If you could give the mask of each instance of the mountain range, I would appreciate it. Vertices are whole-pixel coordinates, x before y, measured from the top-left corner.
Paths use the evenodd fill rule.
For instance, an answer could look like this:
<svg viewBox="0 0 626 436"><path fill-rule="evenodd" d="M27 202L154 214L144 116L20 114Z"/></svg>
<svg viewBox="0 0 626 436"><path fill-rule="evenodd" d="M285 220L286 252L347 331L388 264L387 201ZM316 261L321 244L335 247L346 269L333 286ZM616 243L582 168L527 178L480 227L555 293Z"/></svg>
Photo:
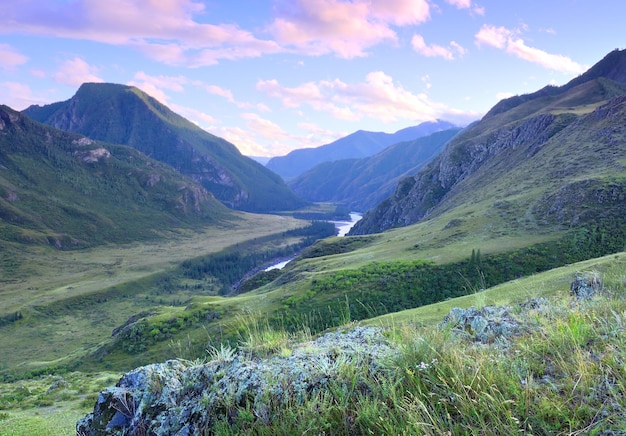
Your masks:
<svg viewBox="0 0 626 436"><path fill-rule="evenodd" d="M459 132L462 128L454 127L404 142L394 144L371 156L362 158L346 159L324 162L310 169L292 180L288 181L288 185L302 198L315 202L333 202L342 204L352 211L364 212L377 205L391 194L401 178L417 173L420 169L441 152L447 142ZM443 126L444 122L439 123Z"/></svg>
<svg viewBox="0 0 626 436"><path fill-rule="evenodd" d="M612 382L621 362L583 358L601 329L581 327L582 317L603 325L608 345L622 337L625 265L626 211L626 51L616 50L568 84L500 101L479 121L461 130L449 128L391 146L368 157L324 164L295 180L307 181L312 196L325 194L322 178L333 178L341 195L371 197L356 185L393 173L400 178L391 195L369 210L348 237L329 237L311 244L319 234L286 216L239 213L219 202L204 185L154 158L191 149L155 146L151 158L128 145L114 145L40 123L3 105L0 115L0 350L0 380L37 376L42 387L28 392L21 383L2 392L9 408L16 397L33 398L33 393L67 395L68 389L52 389L48 373L70 378L81 371L88 380L75 395L90 394L88 408L98 401L92 375L131 370L140 365L182 357L187 367L210 358L240 363L229 345L245 348L246 355L265 353L291 360L289 343L299 329L309 346L314 335L338 326L351 331L355 322L390 327L408 340L410 356L399 365L400 372L421 381L424 373L415 362L431 366L433 386L441 381L442 342L424 343L422 325L439 325L446 313L458 313L459 307L503 305L529 300L534 324L541 300L570 293L572 279L589 270L591 280L601 279L613 307L589 318L578 309L587 303L566 301L566 317L555 325L553 315L563 313L560 306L542 313L554 327L554 338L549 344L523 333L521 349L538 349L536 366L515 357L515 365L499 360L498 375L516 368L508 383L520 391L520 410L527 411L528 387L552 424L555 398L569 404L575 389L584 403L590 392L618 392L608 402L623 398ZM163 137L171 127L188 146L206 137L167 111L142 110L137 89L114 85L86 86L88 91L112 95L122 91L136 96L97 100L101 106L78 110L96 97L72 99L75 109L64 108L67 102L26 111L79 126L90 123L116 131L128 128L132 138L153 138L141 130L157 129ZM541 357L554 343L574 370L565 390L557 366L547 367ZM251 272L236 289L220 283L235 283L250 269L307 246L282 270ZM467 393L464 382L440 398L456 409L451 399ZM38 398L18 418L44 413ZM459 341L444 346L457 363ZM599 383L597 390L580 379L581 370ZM476 380L476 368L464 362L470 385ZM424 155L422 166L408 167L412 155ZM376 386L392 386L398 379L375 379ZM161 391L161 377L150 381L151 392ZM311 366L330 368L313 353ZM474 320L461 331L483 330ZM249 422L258 419L247 409L239 409ZM187 382L181 393L201 392ZM387 408L383 394L372 401ZM189 167L214 159L207 154ZM407 323L420 329L408 337ZM571 431L570 423L564 419L560 430ZM312 419L318 418L320 408L310 408ZM595 408L589 412L591 424L598 418ZM589 361L604 367L589 371ZM407 160L407 168L399 168L398 160ZM228 392L236 392L236 384L227 384ZM472 344L469 357L474 360L476 347ZM533 394L545 388L545 399ZM243 383L254 380L241 372ZM401 417L407 403L402 396ZM121 103L123 111L110 108ZM481 378L491 387L493 379Z"/></svg>
<svg viewBox="0 0 626 436"><path fill-rule="evenodd" d="M436 120L438 121L427 122L400 130L394 133L374 132L360 130L321 147L297 149L286 155L272 158L265 166L281 176L286 180L292 179L319 164L343 159L362 158L370 156L379 152L389 146L401 142L408 141L456 126L446 121Z"/></svg>
<svg viewBox="0 0 626 436"><path fill-rule="evenodd" d="M549 86L531 94L513 97L500 102L479 121L466 129L451 141L442 152L421 171L400 181L393 194L369 212L352 230L353 235L379 232L391 228L409 225L469 205L482 216L506 217L521 226L536 228L543 225L578 226L611 217L622 219L626 204L624 198L624 170L626 150L626 51L615 50L582 75L560 87Z"/></svg>
<svg viewBox="0 0 626 436"><path fill-rule="evenodd" d="M165 163L202 185L219 200L231 208L256 212L267 212L296 209L307 204L287 187L281 178L256 161L242 155L233 144L209 133L172 111L164 105L135 87L108 83L86 83L81 86L73 97L68 100L43 106L31 106L22 112L35 120L63 130L82 134L94 140L133 147L152 158Z"/></svg>

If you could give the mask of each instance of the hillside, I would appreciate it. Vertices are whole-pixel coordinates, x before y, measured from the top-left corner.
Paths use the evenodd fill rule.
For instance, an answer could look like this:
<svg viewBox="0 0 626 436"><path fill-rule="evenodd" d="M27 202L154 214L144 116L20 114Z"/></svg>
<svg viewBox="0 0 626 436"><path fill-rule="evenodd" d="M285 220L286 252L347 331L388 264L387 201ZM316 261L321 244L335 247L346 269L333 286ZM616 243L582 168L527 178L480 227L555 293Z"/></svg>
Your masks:
<svg viewBox="0 0 626 436"><path fill-rule="evenodd" d="M372 156L358 159L347 159L321 163L287 183L298 195L307 200L317 202L332 202L344 204L351 211L365 211L374 207L392 193L400 178L417 173L421 169L441 151L447 142L459 132L461 128L451 128L412 140L392 145Z"/></svg>
<svg viewBox="0 0 626 436"><path fill-rule="evenodd" d="M402 129L392 134L381 132L372 132L361 130L328 144L315 148L297 149L284 156L272 158L265 166L288 180L294 178L317 165L326 162L330 162L343 159L364 158L377 153L389 146L401 142L408 141L440 131L455 127L451 123L444 121L438 121L421 123L420 125Z"/></svg>
<svg viewBox="0 0 626 436"><path fill-rule="evenodd" d="M626 140L624 129L626 118L626 82L617 82L608 77L624 79L626 51L611 53L589 70L605 74L584 74L563 87L545 89L536 93L500 102L479 122L469 127L448 144L445 150L422 171L401 181L393 194L365 216L351 232L357 234L379 232L390 228L408 225L471 204L480 216L498 216L529 228L550 224L579 226L600 217L620 216L624 206L620 192L624 190L623 164L626 153Z"/></svg>
<svg viewBox="0 0 626 436"><path fill-rule="evenodd" d="M155 159L168 164L202 185L218 199L229 207L247 211L266 212L297 209L305 204L284 183L282 179L257 162L240 154L234 145L201 129L135 87L113 84L87 83L82 85L71 99L41 107L32 105L23 112L30 117L59 129L79 133L92 139L130 146Z"/></svg>
<svg viewBox="0 0 626 436"><path fill-rule="evenodd" d="M109 242L123 243L155 237L160 230L188 227L219 223L233 214L200 185L185 177L168 166L146 157L132 148L95 141L78 134L65 132L40 124L5 106L0 107L0 244L22 244L49 245L62 249L81 248Z"/></svg>

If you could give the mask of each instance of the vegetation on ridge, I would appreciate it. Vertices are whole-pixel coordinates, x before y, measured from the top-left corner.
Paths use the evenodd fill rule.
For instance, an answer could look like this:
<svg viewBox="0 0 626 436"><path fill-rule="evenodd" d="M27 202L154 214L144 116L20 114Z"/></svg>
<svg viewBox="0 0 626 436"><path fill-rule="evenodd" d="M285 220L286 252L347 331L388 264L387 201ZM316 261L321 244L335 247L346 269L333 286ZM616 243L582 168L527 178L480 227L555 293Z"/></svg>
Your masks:
<svg viewBox="0 0 626 436"><path fill-rule="evenodd" d="M39 121L63 130L79 133L94 139L116 144L128 145L157 160L167 164L199 183L227 206L242 210L260 212L291 210L303 207L306 203L295 195L284 183L280 177L253 160L242 155L234 145L203 130L135 87L106 83L87 83L82 85L72 99L43 107L32 106L24 110L25 114Z"/></svg>

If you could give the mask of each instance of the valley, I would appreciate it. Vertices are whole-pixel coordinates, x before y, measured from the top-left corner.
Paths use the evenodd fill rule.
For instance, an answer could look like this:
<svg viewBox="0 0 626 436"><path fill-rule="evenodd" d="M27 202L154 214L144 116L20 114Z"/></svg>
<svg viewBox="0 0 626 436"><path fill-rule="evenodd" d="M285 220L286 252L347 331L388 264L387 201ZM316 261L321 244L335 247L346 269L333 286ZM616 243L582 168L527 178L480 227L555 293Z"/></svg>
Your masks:
<svg viewBox="0 0 626 436"><path fill-rule="evenodd" d="M326 162L309 169L291 185L234 151L232 145L204 133L135 88L106 84L82 85L77 99L18 112L2 107L0 131L0 266L0 350L13 350L0 354L0 405L10 411L0 421L18 419L40 406L19 393L26 389L44 405L54 401L85 413L92 411L96 392L127 371L154 371L145 390L113 391L105 419L124 421L119 427L167 432L157 421L142 421L161 409L145 402L170 392L186 401L211 384L217 390L197 401L218 411L216 416L195 410L184 425L199 425L208 432L288 433L320 418L326 428L340 427L346 435L372 429L396 435L409 415L426 435L425 418L436 434L446 428L489 430L494 406L499 432L563 433L584 427L610 431L624 426L623 378L626 275L626 51L615 50L570 83L499 101L482 119L464 128L436 128L434 133L392 145L361 160ZM479 328L469 323L457 338L441 321L472 306L477 310L498 306L522 319L525 326L516 337L491 339L477 348L470 338ZM316 203L314 196L323 194L324 202L346 187L341 196L366 196L351 183L355 177L377 176L376 194L387 193L346 232L334 237L336 216L345 216L352 202ZM312 387L295 399L296 386L271 373L271 363L296 361L318 343L338 335L353 338L297 365L316 369ZM115 122L109 125L100 117L88 118L102 96L135 115L125 119L124 111L108 114ZM595 285L599 298L573 301L573 279ZM176 133L179 154L155 138L145 121L156 118L153 131ZM72 381L63 400L45 385L64 374ZM272 259L292 258L283 268L262 270ZM393 357L376 355L379 345L398 347ZM219 387L230 370L245 376ZM130 397L139 407L120 411L120 402ZM362 131L356 137L368 143L378 136ZM126 146L93 141L79 134L88 134ZM369 420L380 416L389 417L388 426ZM596 408L606 406L606 414L599 419ZM300 199L288 186L303 188ZM158 145L145 157L145 144ZM51 125L31 121L29 114ZM241 385L241 396L230 391ZM350 167L354 172L332 171Z"/></svg>

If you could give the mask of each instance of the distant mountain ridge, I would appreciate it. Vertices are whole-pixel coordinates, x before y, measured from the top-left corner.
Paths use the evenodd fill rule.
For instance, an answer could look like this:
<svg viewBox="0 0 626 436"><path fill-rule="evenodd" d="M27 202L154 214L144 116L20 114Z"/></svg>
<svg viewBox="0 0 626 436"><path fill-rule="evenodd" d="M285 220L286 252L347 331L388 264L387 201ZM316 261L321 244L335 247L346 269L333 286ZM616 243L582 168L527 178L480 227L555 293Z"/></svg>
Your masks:
<svg viewBox="0 0 626 436"><path fill-rule="evenodd" d="M220 222L234 213L219 202L203 187L166 165L152 159L129 147L95 141L78 134L62 131L36 122L6 106L0 106L0 242L6 243L51 245L60 249L78 248L113 242L128 242L155 237L157 231L179 227L204 226Z"/></svg>
<svg viewBox="0 0 626 436"><path fill-rule="evenodd" d="M481 213L515 219L527 226L552 225L566 226L611 217L617 220L623 219L624 199L619 193L625 191L624 166L626 155L626 50L617 50L610 53L587 72L562 87L547 87L535 93L502 100L478 122L469 127L451 141L442 153L420 172L401 181L393 194L374 209L370 210L352 230L351 234L373 233L396 227L404 226L471 204L482 204Z"/></svg>
<svg viewBox="0 0 626 436"><path fill-rule="evenodd" d="M22 112L34 119L59 129L79 133L93 139L118 144L128 145L155 159L168 164L202 185L218 199L230 207L253 212L266 212L295 209L306 204L286 186L281 178L253 160L242 155L234 145L201 129L135 87L108 83L86 83L81 86L73 97L66 101L43 106L31 106Z"/></svg>
<svg viewBox="0 0 626 436"><path fill-rule="evenodd" d="M364 212L378 204L392 193L400 178L416 173L440 152L448 141L462 129L458 127L434 133L411 141L401 142L390 146L372 156L358 159L346 159L323 163L318 165L287 183L299 195L308 201L342 203L350 210Z"/></svg>
<svg viewBox="0 0 626 436"><path fill-rule="evenodd" d="M361 130L328 144L315 148L297 149L284 156L274 157L267 163L266 167L277 173L286 180L292 179L321 163L345 159L362 158L374 155L389 146L397 143L412 140L443 130L455 127L451 122L437 120L402 129L394 133L373 132Z"/></svg>

